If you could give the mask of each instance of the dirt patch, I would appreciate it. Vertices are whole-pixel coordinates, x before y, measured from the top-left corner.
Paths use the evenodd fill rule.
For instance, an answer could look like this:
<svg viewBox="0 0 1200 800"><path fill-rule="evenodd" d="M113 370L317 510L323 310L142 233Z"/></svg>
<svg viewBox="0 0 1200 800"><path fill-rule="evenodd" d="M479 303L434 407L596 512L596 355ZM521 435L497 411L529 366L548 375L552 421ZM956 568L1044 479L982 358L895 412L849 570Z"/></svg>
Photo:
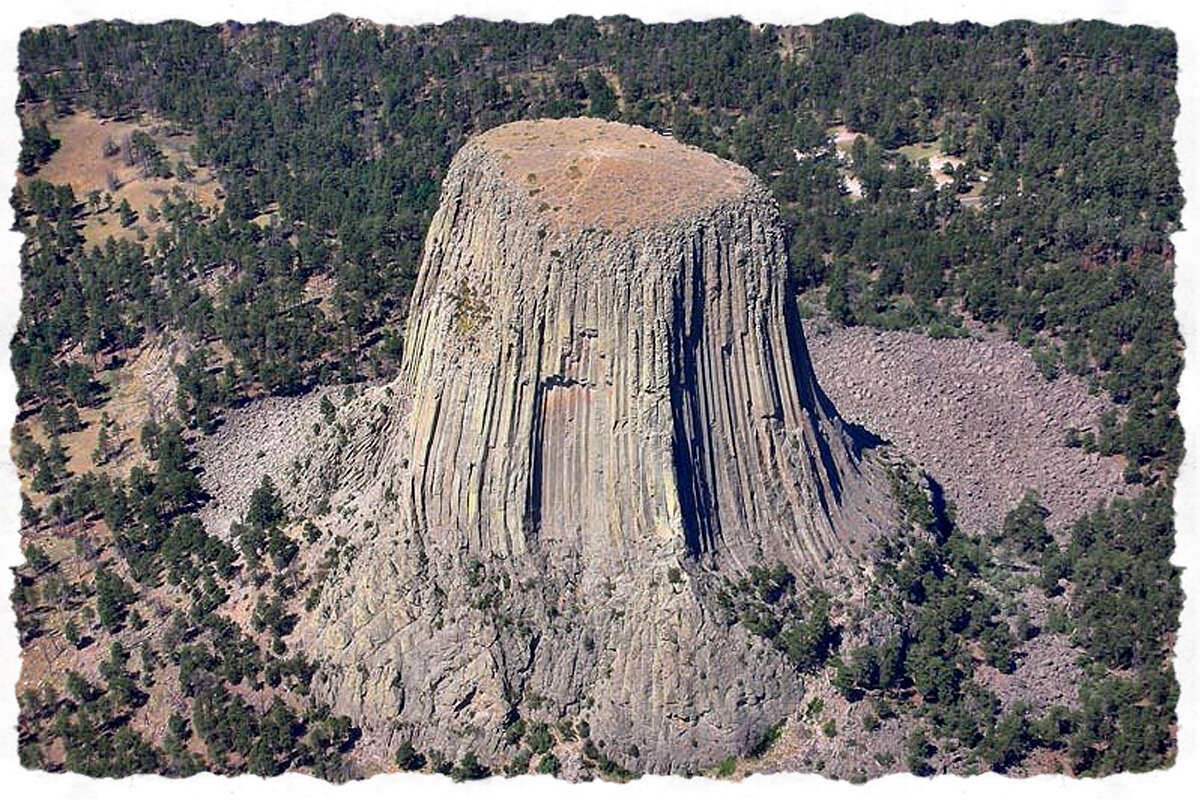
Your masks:
<svg viewBox="0 0 1200 800"><path fill-rule="evenodd" d="M153 220L150 206L161 207L164 198L188 198L204 206L220 209L222 192L210 168L195 165L190 153L195 137L175 130L162 121L145 116L135 121L103 120L90 112L81 112L62 117L49 117L46 124L52 135L60 140L61 146L37 173L21 182L39 179L55 184L70 184L84 209L82 235L89 244L101 244L109 237L132 240L150 237L165 227L165 220ZM144 178L140 166L127 164L123 152L105 155L105 144L110 141L120 147L137 131L147 134L158 144L172 169L183 159L195 173L189 178ZM137 214L136 222L127 227L122 226L117 209L125 199ZM93 206L86 201L91 191L111 194L112 202Z"/></svg>
<svg viewBox="0 0 1200 800"><path fill-rule="evenodd" d="M859 179L845 172L842 176L842 187L850 196L856 199L862 199L864 195L863 187Z"/></svg>
<svg viewBox="0 0 1200 800"><path fill-rule="evenodd" d="M805 322L808 341L818 380L844 417L895 443L938 479L957 508L959 523L971 533L995 528L1029 488L1038 491L1051 514L1047 524L1058 531L1099 503L1127 492L1120 460L1063 445L1066 428L1097 428L1099 416L1112 406L1105 398L1090 394L1084 381L1070 375L1047 382L1025 350L996 333L981 333L969 339L935 340L921 334L841 327L823 317Z"/></svg>
<svg viewBox="0 0 1200 800"><path fill-rule="evenodd" d="M838 125L827 130L828 135L833 139L836 149L841 153L845 154L849 152L857 138L862 137L866 143L870 143L874 141L872 137L868 134L852 130L844 125Z"/></svg>
<svg viewBox="0 0 1200 800"><path fill-rule="evenodd" d="M564 119L513 123L490 130L478 138L478 145L493 155L504 174L548 218L572 228L600 227L610 230L628 230L667 221L715 204L718 200L745 192L752 179L748 170L709 153L639 127L590 119Z"/></svg>

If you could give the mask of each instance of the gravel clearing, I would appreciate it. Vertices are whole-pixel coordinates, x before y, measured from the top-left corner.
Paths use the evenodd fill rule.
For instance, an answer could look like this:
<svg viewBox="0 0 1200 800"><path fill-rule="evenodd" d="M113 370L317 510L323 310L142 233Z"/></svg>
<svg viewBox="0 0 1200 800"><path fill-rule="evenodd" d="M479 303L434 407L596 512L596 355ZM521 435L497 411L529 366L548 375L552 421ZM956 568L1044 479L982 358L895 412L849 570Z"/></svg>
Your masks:
<svg viewBox="0 0 1200 800"><path fill-rule="evenodd" d="M947 497L957 505L959 523L968 531L995 529L1028 488L1038 491L1051 514L1046 524L1058 532L1098 503L1130 491L1122 479L1122 461L1062 445L1065 429L1097 427L1100 415L1113 405L1105 397L1090 395L1086 382L1069 374L1047 382L1025 350L998 333L979 332L970 338L935 340L921 334L839 326L820 316L804 322L817 379L843 416L895 444L944 485Z"/></svg>

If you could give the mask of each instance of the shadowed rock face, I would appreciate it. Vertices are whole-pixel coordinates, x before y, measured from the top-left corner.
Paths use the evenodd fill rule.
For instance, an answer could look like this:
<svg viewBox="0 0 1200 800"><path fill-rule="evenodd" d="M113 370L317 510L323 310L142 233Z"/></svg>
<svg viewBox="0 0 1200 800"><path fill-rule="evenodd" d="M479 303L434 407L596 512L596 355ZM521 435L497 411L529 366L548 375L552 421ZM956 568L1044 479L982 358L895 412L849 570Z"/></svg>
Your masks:
<svg viewBox="0 0 1200 800"><path fill-rule="evenodd" d="M298 482L310 505L333 493L329 528L348 537L356 555L325 589L320 610L306 624L312 649L327 660L316 687L339 711L355 715L382 759L404 737L451 754L474 750L487 760L507 760L503 726L516 718L585 718L618 762L638 771L706 766L741 752L801 700L803 682L781 654L727 621L714 602L722 577L736 579L752 566L786 563L799 580L845 595L857 591L861 553L894 516L875 473L814 382L800 324L787 298L785 244L776 208L764 186L743 168L639 128L588 119L507 124L470 141L454 159L426 242L399 379L340 411L343 437L316 441Z"/></svg>

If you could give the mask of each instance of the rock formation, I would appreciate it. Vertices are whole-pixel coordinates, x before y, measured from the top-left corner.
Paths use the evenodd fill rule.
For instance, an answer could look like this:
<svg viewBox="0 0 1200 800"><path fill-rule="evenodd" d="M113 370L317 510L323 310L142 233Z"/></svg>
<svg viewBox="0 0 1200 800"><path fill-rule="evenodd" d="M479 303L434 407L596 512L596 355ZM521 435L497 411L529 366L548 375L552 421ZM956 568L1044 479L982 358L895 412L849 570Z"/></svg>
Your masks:
<svg viewBox="0 0 1200 800"><path fill-rule="evenodd" d="M329 511L317 525L344 538L338 568L328 576L318 609L301 626L309 649L324 662L313 689L364 727L363 748L384 760L402 739L453 756L472 749L485 763L512 757L503 732L517 719L583 719L611 758L636 772L703 767L742 752L801 701L803 679L778 650L729 621L715 602L719 587L755 566L787 565L798 581L851 597L861 584L868 544L895 521L886 481L816 385L787 283L786 247L777 209L764 186L740 166L637 127L579 119L507 124L473 139L454 158L426 241L399 378L344 407L296 465L297 502Z"/></svg>

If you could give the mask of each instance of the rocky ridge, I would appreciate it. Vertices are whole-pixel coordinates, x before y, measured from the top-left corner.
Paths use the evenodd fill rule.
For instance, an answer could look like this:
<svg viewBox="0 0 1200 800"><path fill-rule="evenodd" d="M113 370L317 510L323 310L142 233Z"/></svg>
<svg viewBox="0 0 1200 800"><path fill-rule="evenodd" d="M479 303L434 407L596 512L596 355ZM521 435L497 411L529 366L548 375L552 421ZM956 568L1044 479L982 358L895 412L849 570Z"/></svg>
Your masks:
<svg viewBox="0 0 1200 800"><path fill-rule="evenodd" d="M777 211L765 187L743 169L644 130L589 119L507 125L469 142L454 159L425 245L400 377L341 408L331 431L314 437L295 461L289 494L321 527L346 544L315 613L299 627L307 649L324 660L313 690L364 726L361 750L384 761L401 740L454 755L470 750L488 762L512 757L503 732L518 719L584 719L615 761L635 771L675 771L707 766L746 749L801 701L804 681L780 652L730 621L715 601L720 589L752 568L783 562L803 585L823 586L849 599L862 590L871 542L896 521L883 465L862 451L864 436L841 421L816 383L786 279L786 248Z"/></svg>

